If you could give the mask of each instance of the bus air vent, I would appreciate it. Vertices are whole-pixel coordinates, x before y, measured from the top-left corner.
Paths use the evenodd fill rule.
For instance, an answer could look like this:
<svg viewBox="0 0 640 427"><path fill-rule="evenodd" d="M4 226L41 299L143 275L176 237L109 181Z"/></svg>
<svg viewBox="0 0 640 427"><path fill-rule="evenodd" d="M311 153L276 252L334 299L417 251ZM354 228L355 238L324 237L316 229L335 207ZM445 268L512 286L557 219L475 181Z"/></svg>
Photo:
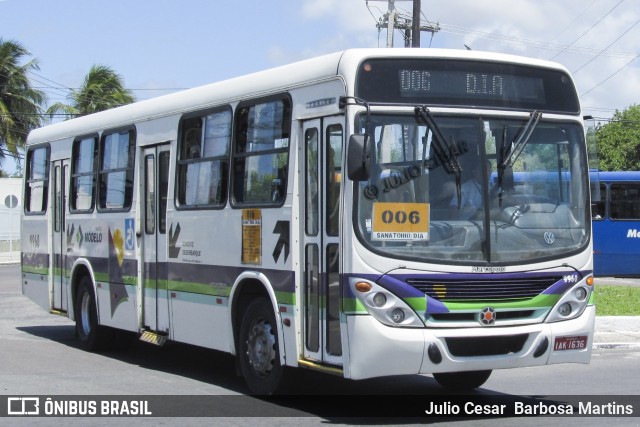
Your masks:
<svg viewBox="0 0 640 427"><path fill-rule="evenodd" d="M445 302L481 301L485 302L498 301L516 301L529 299L536 296L563 278L554 276L552 277L535 277L500 279L475 279L469 280L443 279L429 279L422 278L408 279L407 283L432 298Z"/></svg>
<svg viewBox="0 0 640 427"><path fill-rule="evenodd" d="M513 354L521 351L529 335L527 334L520 334L516 335L499 336L481 337L465 337L447 338L445 339L449 352L456 357L466 357L489 356Z"/></svg>

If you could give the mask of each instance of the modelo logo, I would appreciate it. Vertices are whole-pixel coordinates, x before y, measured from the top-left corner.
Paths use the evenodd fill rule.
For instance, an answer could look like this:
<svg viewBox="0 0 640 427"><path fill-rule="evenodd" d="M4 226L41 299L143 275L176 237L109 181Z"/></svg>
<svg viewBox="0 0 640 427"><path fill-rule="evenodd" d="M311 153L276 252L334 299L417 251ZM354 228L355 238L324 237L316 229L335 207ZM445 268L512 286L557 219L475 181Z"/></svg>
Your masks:
<svg viewBox="0 0 640 427"><path fill-rule="evenodd" d="M627 233L627 238L640 238L640 231L639 231L635 229L629 229Z"/></svg>
<svg viewBox="0 0 640 427"><path fill-rule="evenodd" d="M101 243L102 241L102 233L92 232L86 232L84 236L84 238L85 242L90 243Z"/></svg>

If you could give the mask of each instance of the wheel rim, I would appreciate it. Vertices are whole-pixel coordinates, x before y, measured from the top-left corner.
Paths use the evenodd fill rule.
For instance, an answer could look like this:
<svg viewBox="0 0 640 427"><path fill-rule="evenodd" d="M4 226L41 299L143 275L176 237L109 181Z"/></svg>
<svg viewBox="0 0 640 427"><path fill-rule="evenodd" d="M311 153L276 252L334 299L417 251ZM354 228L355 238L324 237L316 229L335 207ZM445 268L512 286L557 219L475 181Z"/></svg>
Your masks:
<svg viewBox="0 0 640 427"><path fill-rule="evenodd" d="M88 293L84 293L81 303L80 310L81 327L84 335L87 336L90 334L91 330L90 316L91 304L90 296Z"/></svg>
<svg viewBox="0 0 640 427"><path fill-rule="evenodd" d="M275 361L276 353L275 347L276 341L272 331L271 325L266 321L262 320L257 320L250 328L246 343L247 345L247 354L250 365L257 374L261 376L267 376L271 371Z"/></svg>

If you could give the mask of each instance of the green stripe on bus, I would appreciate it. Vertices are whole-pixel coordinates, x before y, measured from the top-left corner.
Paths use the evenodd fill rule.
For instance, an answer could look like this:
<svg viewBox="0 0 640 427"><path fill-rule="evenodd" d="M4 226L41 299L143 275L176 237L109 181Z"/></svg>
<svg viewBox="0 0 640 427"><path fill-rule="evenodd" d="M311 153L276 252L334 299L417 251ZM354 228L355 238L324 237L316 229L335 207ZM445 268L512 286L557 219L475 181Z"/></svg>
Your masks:
<svg viewBox="0 0 640 427"><path fill-rule="evenodd" d="M24 266L22 268L22 272L25 273L33 274L48 275L49 273L49 268L45 267Z"/></svg>
<svg viewBox="0 0 640 427"><path fill-rule="evenodd" d="M295 294L291 292L277 291L275 292L277 303L280 304L291 305L295 305L296 301Z"/></svg>
<svg viewBox="0 0 640 427"><path fill-rule="evenodd" d="M357 314L368 313L365 307L358 299L354 298L344 298L342 302L343 311L347 314Z"/></svg>
<svg viewBox="0 0 640 427"><path fill-rule="evenodd" d="M409 298L405 298L404 301L417 313L425 313L427 308L427 301L425 297L413 297Z"/></svg>
<svg viewBox="0 0 640 427"><path fill-rule="evenodd" d="M443 302L444 304L451 312L469 310L480 310L488 306L498 309L526 309L549 308L556 304L561 297L559 294L542 294L525 301L501 302L494 301L480 302Z"/></svg>
<svg viewBox="0 0 640 427"><path fill-rule="evenodd" d="M191 282L167 281L158 281L157 284L158 289L179 292L224 297L229 297L231 288L229 287L219 287L208 284ZM294 293L281 291L275 291L277 304L295 305L296 299ZM151 289L156 287L156 282L147 280L149 281L145 281L145 287Z"/></svg>
<svg viewBox="0 0 640 427"><path fill-rule="evenodd" d="M96 282L111 283L110 278L108 273L98 272L94 271L94 277L96 281ZM135 286L137 286L137 277L133 276L122 276L122 283L126 285Z"/></svg>

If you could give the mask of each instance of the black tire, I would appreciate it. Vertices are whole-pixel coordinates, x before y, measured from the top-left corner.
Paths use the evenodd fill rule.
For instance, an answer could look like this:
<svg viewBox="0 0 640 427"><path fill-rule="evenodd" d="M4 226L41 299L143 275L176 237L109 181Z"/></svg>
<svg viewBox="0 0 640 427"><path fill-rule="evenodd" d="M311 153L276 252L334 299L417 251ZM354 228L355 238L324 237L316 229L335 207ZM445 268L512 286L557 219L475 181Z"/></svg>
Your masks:
<svg viewBox="0 0 640 427"><path fill-rule="evenodd" d="M113 342L114 334L112 329L99 325L97 312L95 295L91 279L85 275L80 281L76 299L75 314L76 330L76 334L81 344L86 350L95 352L104 351L110 348Z"/></svg>
<svg viewBox="0 0 640 427"><path fill-rule="evenodd" d="M257 395L271 395L278 392L283 385L284 372L280 362L280 355L276 320L272 307L268 300L261 298L253 301L247 306L241 321L238 343L238 355L241 372L251 393Z"/></svg>
<svg viewBox="0 0 640 427"><path fill-rule="evenodd" d="M491 370L483 370L481 371L473 371L444 373L434 373L433 376L438 383L443 387L449 390L458 392L463 391L471 391L483 385L489 378L492 372Z"/></svg>

